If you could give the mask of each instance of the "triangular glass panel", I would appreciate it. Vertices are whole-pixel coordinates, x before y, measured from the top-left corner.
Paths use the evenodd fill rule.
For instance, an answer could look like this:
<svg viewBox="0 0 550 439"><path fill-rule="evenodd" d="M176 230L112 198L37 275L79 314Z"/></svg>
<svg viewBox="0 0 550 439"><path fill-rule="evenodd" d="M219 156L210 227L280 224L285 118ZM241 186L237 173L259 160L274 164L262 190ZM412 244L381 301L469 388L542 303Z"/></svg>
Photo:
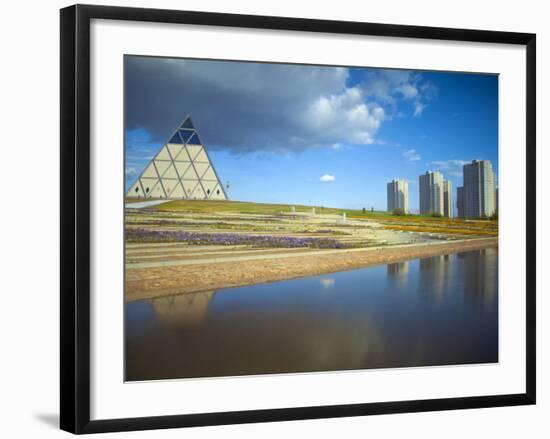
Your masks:
<svg viewBox="0 0 550 439"><path fill-rule="evenodd" d="M209 167L208 163L194 163L193 166L194 166L199 177L202 178L202 177L205 172Z"/></svg>
<svg viewBox="0 0 550 439"><path fill-rule="evenodd" d="M150 193L152 198L162 198L166 197L165 191L159 181L153 188Z"/></svg>
<svg viewBox="0 0 550 439"><path fill-rule="evenodd" d="M191 198L194 199L203 199L207 198L205 193L201 185L199 184L197 184L197 185L190 195Z"/></svg>
<svg viewBox="0 0 550 439"><path fill-rule="evenodd" d="M150 163L141 176L145 178L157 178L157 173L153 163Z"/></svg>
<svg viewBox="0 0 550 439"><path fill-rule="evenodd" d="M186 143L192 145L200 145L201 143L198 136L196 132L191 137Z"/></svg>
<svg viewBox="0 0 550 439"><path fill-rule="evenodd" d="M212 168L210 166L202 176L202 180L210 180L217 181L217 178Z"/></svg>
<svg viewBox="0 0 550 439"><path fill-rule="evenodd" d="M169 197L174 198L185 198L186 196L186 194L183 188L179 182L178 182L174 188L169 194Z"/></svg>
<svg viewBox="0 0 550 439"><path fill-rule="evenodd" d="M209 197L214 194L214 190L217 185L217 182L215 181L206 181L202 180L201 183L206 194L207 198L211 198Z"/></svg>
<svg viewBox="0 0 550 439"><path fill-rule="evenodd" d="M198 179L198 175L197 175L193 166L189 166L183 175L181 175L181 178L184 179Z"/></svg>
<svg viewBox="0 0 550 439"><path fill-rule="evenodd" d="M202 146L198 145L189 145L186 147L189 156L191 160L195 160L195 158L199 153L202 149Z"/></svg>
<svg viewBox="0 0 550 439"><path fill-rule="evenodd" d="M173 144L179 144L183 143L177 131L172 137L168 143Z"/></svg>
<svg viewBox="0 0 550 439"><path fill-rule="evenodd" d="M133 197L140 198L144 196L143 191L140 184L138 179L132 186L129 190L127 194L128 197Z"/></svg>
<svg viewBox="0 0 550 439"><path fill-rule="evenodd" d="M162 185L168 197L175 187L179 184L179 180L175 179L162 179Z"/></svg>
<svg viewBox="0 0 550 439"><path fill-rule="evenodd" d="M180 177L181 177L185 174L187 170L191 165L191 163L189 162L175 162L176 169Z"/></svg>
<svg viewBox="0 0 550 439"><path fill-rule="evenodd" d="M181 180L181 184L182 184L185 190L188 195L189 196L197 185L198 185L198 181L196 180Z"/></svg>
<svg viewBox="0 0 550 439"><path fill-rule="evenodd" d="M181 150L184 146L182 145L178 145L170 144L172 145L167 145L171 156L174 161L177 156L178 156Z"/></svg>
<svg viewBox="0 0 550 439"><path fill-rule="evenodd" d="M175 168L173 164L170 164L166 171L163 173L162 177L165 178L171 178L175 179L179 177L178 176Z"/></svg>
<svg viewBox="0 0 550 439"><path fill-rule="evenodd" d="M165 161L155 160L155 162L154 162L159 176L162 176L170 164L172 162L168 161Z"/></svg>
<svg viewBox="0 0 550 439"><path fill-rule="evenodd" d="M197 162L203 162L208 163L209 161L207 156L204 150L204 148L202 148L200 152L195 156L194 161Z"/></svg>
<svg viewBox="0 0 550 439"><path fill-rule="evenodd" d="M194 130L184 129L183 129L179 131L179 132L184 142L187 142L190 138L195 132Z"/></svg>
<svg viewBox="0 0 550 439"><path fill-rule="evenodd" d="M221 200L225 200L226 198L222 188L221 189L220 185L216 185L209 197L211 199Z"/></svg>
<svg viewBox="0 0 550 439"><path fill-rule="evenodd" d="M194 129L194 127L190 118L188 117L181 126L180 128L183 128Z"/></svg>
<svg viewBox="0 0 550 439"><path fill-rule="evenodd" d="M142 178L144 177L140 178L141 185L143 189L145 196L148 197L152 196L152 192L159 180L155 178Z"/></svg>
<svg viewBox="0 0 550 439"><path fill-rule="evenodd" d="M164 146L155 158L157 159L155 160L171 160L171 158L168 152L168 150L166 146Z"/></svg>
<svg viewBox="0 0 550 439"><path fill-rule="evenodd" d="M181 149L180 153L176 156L174 160L177 161L186 161L186 162L190 161L190 158L188 153L185 147Z"/></svg>

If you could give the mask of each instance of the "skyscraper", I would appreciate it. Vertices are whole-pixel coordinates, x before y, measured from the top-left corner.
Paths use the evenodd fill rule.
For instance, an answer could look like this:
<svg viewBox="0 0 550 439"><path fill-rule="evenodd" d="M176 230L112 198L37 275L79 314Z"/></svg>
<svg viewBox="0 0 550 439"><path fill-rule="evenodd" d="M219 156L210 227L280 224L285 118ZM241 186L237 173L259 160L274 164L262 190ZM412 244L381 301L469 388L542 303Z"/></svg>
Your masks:
<svg viewBox="0 0 550 439"><path fill-rule="evenodd" d="M464 216L469 218L484 217L488 217L494 214L496 210L496 204L495 175L494 175L491 162L487 160L473 160L471 164L467 164L463 166L464 193L463 198L464 212Z"/></svg>
<svg viewBox="0 0 550 439"><path fill-rule="evenodd" d="M447 180L443 182L443 194L444 202L443 200L444 208L443 216L451 218L455 215L453 215L452 191L452 182Z"/></svg>
<svg viewBox="0 0 550 439"><path fill-rule="evenodd" d="M444 190L443 186L444 180L442 174L436 171L437 172L427 172L419 177L420 214L427 215L435 214L436 215L444 215Z"/></svg>
<svg viewBox="0 0 550 439"><path fill-rule="evenodd" d="M464 218L464 187L457 187L457 216L461 218Z"/></svg>
<svg viewBox="0 0 550 439"><path fill-rule="evenodd" d="M397 180L393 180L387 184L387 209L390 213L396 209L402 209L404 213L408 213L408 181L400 179L395 179Z"/></svg>

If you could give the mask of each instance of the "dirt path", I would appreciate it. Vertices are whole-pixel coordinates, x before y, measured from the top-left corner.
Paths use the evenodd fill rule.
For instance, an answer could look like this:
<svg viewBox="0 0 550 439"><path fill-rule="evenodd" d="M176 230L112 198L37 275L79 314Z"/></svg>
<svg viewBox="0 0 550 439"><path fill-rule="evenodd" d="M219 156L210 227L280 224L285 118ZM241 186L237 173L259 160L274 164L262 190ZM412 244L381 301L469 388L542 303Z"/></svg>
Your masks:
<svg viewBox="0 0 550 439"><path fill-rule="evenodd" d="M483 238L458 241L405 245L364 249L328 250L311 251L306 254L293 253L270 255L240 256L221 258L202 259L189 264L187 260L182 261L178 260L177 264L134 268L126 267L125 297L127 301L131 301L168 295L213 290L224 288L242 286L348 270L374 265L401 261L444 254L499 246L497 238Z"/></svg>
<svg viewBox="0 0 550 439"><path fill-rule="evenodd" d="M155 206L169 202L170 200L164 199L162 200L152 200L140 202L130 202L125 204L126 209L127 208L134 209L138 209Z"/></svg>

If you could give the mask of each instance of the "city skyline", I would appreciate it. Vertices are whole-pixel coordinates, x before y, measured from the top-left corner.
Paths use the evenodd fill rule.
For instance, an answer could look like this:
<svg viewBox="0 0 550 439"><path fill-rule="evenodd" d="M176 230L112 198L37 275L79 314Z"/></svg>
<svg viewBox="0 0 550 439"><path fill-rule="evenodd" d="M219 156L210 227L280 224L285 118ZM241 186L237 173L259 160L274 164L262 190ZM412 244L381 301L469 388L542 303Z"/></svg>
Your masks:
<svg viewBox="0 0 550 439"><path fill-rule="evenodd" d="M474 159L469 163L465 163L462 168L462 184L453 190L452 182L444 179L443 175L437 171L427 171L419 176L419 202L420 208L418 212L412 212L405 207L404 212L409 213L417 213L425 215L440 215L446 217L472 218L489 217L498 213L498 185L491 161ZM395 179L387 183L387 211L391 212L395 209L402 209L402 202L406 207L408 203L408 181L401 179Z"/></svg>
<svg viewBox="0 0 550 439"><path fill-rule="evenodd" d="M385 184L395 178L407 180L409 185L409 210L416 213L419 208L418 176L427 169L440 172L456 188L462 185L461 167L473 159L491 160L498 175L498 79L496 75L358 68L305 66L278 64L125 57L126 82L125 179L127 190L167 140L167 136L186 114L191 114L223 185L230 183L228 197L233 200L321 205L346 208L386 210Z"/></svg>

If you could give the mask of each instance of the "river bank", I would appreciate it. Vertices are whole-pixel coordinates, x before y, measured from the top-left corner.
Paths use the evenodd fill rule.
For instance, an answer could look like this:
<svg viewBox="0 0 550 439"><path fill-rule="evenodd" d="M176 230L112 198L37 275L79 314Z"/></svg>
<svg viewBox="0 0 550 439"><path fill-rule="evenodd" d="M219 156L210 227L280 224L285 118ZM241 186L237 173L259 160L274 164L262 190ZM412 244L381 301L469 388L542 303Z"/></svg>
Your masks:
<svg viewBox="0 0 550 439"><path fill-rule="evenodd" d="M291 252L258 255L254 257L238 256L223 259L219 258L195 260L191 263L184 260L169 265L133 266L127 263L125 277L125 301L131 301L154 298L170 295L206 291L264 283L349 270L371 266L439 255L481 249L498 246L498 238L482 238L465 240L436 242L427 244L415 244L339 250L321 250L307 253Z"/></svg>

